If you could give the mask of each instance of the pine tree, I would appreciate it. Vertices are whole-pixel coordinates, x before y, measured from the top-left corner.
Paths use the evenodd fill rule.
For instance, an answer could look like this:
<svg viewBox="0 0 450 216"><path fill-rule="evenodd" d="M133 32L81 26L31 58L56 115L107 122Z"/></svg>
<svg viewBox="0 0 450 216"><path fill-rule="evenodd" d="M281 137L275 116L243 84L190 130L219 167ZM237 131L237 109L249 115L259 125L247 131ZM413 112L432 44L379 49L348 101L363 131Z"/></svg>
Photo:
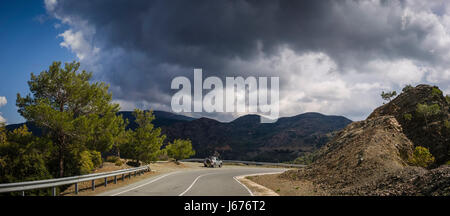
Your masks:
<svg viewBox="0 0 450 216"><path fill-rule="evenodd" d="M112 96L108 91L109 86L102 82L89 83L92 75L84 70L79 73L80 63L75 62L67 63L61 68L61 62L54 62L47 70L42 72L38 75L31 74L31 78L28 82L31 94L23 97L18 93L16 104L19 108L19 113L27 120L33 122L38 126L44 129L44 135L51 139L57 150L59 177L63 177L65 166L65 156L72 152L82 153L85 150L91 150L104 151L111 147L114 134L109 132L117 128L121 123L115 113L119 111L119 104L111 104Z"/></svg>
<svg viewBox="0 0 450 216"><path fill-rule="evenodd" d="M428 104L417 104L416 111L419 115L423 116L426 124L426 128L428 129L428 118L429 118L440 113L440 108L438 104L426 105Z"/></svg>
<svg viewBox="0 0 450 216"><path fill-rule="evenodd" d="M391 101L392 97L396 96L397 94L397 92L395 91L390 92L386 92L382 91L381 95L382 99L387 101Z"/></svg>
<svg viewBox="0 0 450 216"><path fill-rule="evenodd" d="M151 111L143 111L136 108L133 113L136 119L135 121L138 126L134 131L128 131L128 138L129 136L128 142L121 145L121 151L131 159L135 160L137 165L142 161L148 163L152 161L156 161L157 157L161 152L161 147L166 137L165 135L161 135L161 128L154 128L154 126L151 122L156 118Z"/></svg>
<svg viewBox="0 0 450 216"><path fill-rule="evenodd" d="M193 155L195 154L195 152L192 148L192 144L190 140L175 139L173 142L168 144L165 149L167 150L168 156L175 159L176 161L188 158Z"/></svg>

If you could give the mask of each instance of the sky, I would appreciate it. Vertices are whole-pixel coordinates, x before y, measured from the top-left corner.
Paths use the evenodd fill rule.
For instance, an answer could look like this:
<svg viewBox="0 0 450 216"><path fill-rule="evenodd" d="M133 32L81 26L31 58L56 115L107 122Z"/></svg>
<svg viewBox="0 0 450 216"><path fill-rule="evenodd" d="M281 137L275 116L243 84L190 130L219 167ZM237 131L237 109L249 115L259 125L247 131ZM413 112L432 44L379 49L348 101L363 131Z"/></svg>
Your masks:
<svg viewBox="0 0 450 216"><path fill-rule="evenodd" d="M0 114L0 121L6 120L7 124L23 122L25 121L17 112L17 108L15 104L17 93L25 94L29 94L27 82L30 78L31 72L38 73L47 69L50 64L54 61L60 61L65 62L75 60L77 56L71 51L59 45L64 39L58 36L62 30L54 27L58 22L47 15L44 2L40 1L14 0L16 1L2 1L0 8Z"/></svg>
<svg viewBox="0 0 450 216"><path fill-rule="evenodd" d="M406 84L416 85L423 83L439 86L446 94L450 94L450 3L446 1L397 0L323 1L242 0L222 1L194 0L149 1L101 0L86 1L64 0L47 0L43 1L11 1L1 6L0 10L0 112L9 124L23 121L17 113L14 100L17 92L26 93L29 73L42 71L53 61L80 61L84 70L93 71L95 80L108 82L111 86L114 102L119 103L124 111L136 108L171 111L170 102L175 91L170 88L171 80L177 76L193 77L193 68L203 68L203 77L216 76L224 80L228 76L276 76L280 78L280 116L291 116L306 112L318 112L331 115L342 115L354 120L364 119L378 106L382 104L381 91L401 90ZM211 117L221 121L229 121L244 113L203 113L187 113L187 115Z"/></svg>

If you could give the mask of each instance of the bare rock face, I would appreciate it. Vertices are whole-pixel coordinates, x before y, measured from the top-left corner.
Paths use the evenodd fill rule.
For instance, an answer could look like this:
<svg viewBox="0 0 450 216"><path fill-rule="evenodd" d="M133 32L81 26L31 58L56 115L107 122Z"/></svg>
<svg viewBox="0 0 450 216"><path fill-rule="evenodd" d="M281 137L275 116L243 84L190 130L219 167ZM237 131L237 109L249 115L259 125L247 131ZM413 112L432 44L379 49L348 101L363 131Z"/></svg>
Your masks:
<svg viewBox="0 0 450 216"><path fill-rule="evenodd" d="M367 119L389 115L395 117L402 126L405 134L414 144L414 146L423 146L429 148L431 153L436 157L436 166L443 164L450 159L450 132L449 128L445 127L445 122L450 120L450 107L442 93L436 93L438 89L436 86L422 85L421 84L402 93L392 101L374 110ZM423 117L416 113L417 104L429 104L427 105L437 104L440 109L440 113L429 117L427 125ZM405 118L405 114L411 115L412 119Z"/></svg>

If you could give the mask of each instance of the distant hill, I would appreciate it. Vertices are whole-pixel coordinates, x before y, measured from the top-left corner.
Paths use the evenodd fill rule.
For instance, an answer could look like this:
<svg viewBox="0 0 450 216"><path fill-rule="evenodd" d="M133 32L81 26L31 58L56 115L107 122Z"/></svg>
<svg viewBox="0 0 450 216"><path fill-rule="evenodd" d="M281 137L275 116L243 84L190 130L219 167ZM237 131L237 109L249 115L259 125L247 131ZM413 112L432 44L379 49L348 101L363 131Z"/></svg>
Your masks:
<svg viewBox="0 0 450 216"><path fill-rule="evenodd" d="M175 114L170 112L160 111L153 111L154 116L155 114L155 119L152 123L157 127L168 126L175 123L182 122L188 122L196 119L194 118L182 115ZM12 124L6 126L6 129L11 131L20 127L25 124L35 135L40 136L42 135L42 130L34 125L33 123L29 122L26 123ZM132 129L136 128L135 119L135 118L132 111L121 111L116 114L118 115L122 115L124 119L128 119L129 123L128 128L132 128Z"/></svg>
<svg viewBox="0 0 450 216"><path fill-rule="evenodd" d="M343 128L352 121L342 116L329 116L318 113L306 113L290 117L285 117L281 118L275 123L261 124L259 115L246 115L238 118L231 122L226 123L207 118L201 118L197 119L168 112L158 111L154 111L155 119L153 123L157 127L161 127L163 133L167 135L166 143L177 138L190 139L196 152L195 157L206 157L218 151L223 159L232 159L249 160L273 162L281 162L293 160L299 156L302 152L311 152L316 150L329 141L334 132ZM131 111L123 111L118 113L130 122L128 128L132 129L136 128L135 119ZM28 123L27 126L36 134L41 134L41 130ZM11 130L19 127L23 124L17 124L13 125L8 125L7 129Z"/></svg>
<svg viewBox="0 0 450 216"><path fill-rule="evenodd" d="M317 113L306 113L295 116L280 118L276 123L266 124L260 123L260 116L256 115L248 115L240 117L231 122L227 123L220 122L212 119L202 118L187 122L179 122L172 125L162 127L164 133L168 135L168 140L172 140L176 138L188 138L192 140L194 148L196 151L196 157L205 157L218 151L224 159L231 159L265 161L280 162L292 160L296 158L303 152L311 152L316 150L330 140L333 132L342 129L352 121L342 116L329 116Z"/></svg>
<svg viewBox="0 0 450 216"><path fill-rule="evenodd" d="M182 115L175 114L170 112L160 111L153 111L154 116L155 114L155 118L152 122L155 126L156 127L168 126L173 124L176 123L183 122L187 122L197 119L195 118L194 118ZM122 115L124 119L128 119L129 123L128 128L132 128L133 129L137 127L135 123L135 118L132 111L121 111L117 113L119 114L117 115Z"/></svg>

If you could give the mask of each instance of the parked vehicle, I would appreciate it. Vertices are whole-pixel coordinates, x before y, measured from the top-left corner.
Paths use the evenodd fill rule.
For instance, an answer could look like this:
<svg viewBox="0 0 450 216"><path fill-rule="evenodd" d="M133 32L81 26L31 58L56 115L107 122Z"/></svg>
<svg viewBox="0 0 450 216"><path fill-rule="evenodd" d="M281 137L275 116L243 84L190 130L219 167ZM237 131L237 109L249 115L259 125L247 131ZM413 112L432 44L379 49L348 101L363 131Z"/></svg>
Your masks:
<svg viewBox="0 0 450 216"><path fill-rule="evenodd" d="M204 167L214 167L212 168L220 167L218 168L222 167L222 160L220 160L216 157L214 156L209 157L205 158L204 163Z"/></svg>

